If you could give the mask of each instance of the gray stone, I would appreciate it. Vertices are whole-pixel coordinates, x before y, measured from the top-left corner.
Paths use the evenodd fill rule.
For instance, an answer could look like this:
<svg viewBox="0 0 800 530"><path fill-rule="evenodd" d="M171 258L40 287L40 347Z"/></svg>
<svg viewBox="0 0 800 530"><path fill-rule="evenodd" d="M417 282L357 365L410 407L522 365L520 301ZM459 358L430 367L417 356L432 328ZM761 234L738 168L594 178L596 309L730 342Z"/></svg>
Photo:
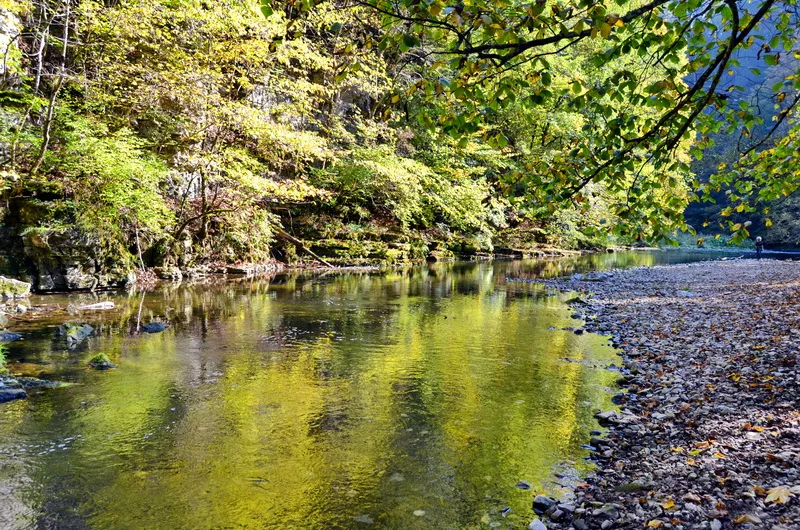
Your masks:
<svg viewBox="0 0 800 530"><path fill-rule="evenodd" d="M542 514L552 507L556 505L556 501L548 497L541 495L537 495L533 501L533 510L538 514Z"/></svg>
<svg viewBox="0 0 800 530"><path fill-rule="evenodd" d="M552 521L556 522L560 522L564 520L566 518L567 514L563 511L558 508L554 509L549 515L549 517Z"/></svg>
<svg viewBox="0 0 800 530"><path fill-rule="evenodd" d="M534 519L528 526L528 530L547 530L547 526L540 520L538 519Z"/></svg>

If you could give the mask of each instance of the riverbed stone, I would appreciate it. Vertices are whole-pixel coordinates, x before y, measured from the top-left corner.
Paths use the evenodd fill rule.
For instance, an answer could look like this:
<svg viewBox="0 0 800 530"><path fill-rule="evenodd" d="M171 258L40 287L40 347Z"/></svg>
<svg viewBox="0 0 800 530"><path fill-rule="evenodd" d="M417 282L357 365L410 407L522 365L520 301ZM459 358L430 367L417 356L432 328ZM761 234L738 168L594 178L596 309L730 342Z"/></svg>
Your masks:
<svg viewBox="0 0 800 530"><path fill-rule="evenodd" d="M538 514L543 514L549 509L557 504L555 500L543 495L537 495L533 501L533 510Z"/></svg>
<svg viewBox="0 0 800 530"><path fill-rule="evenodd" d="M538 519L534 519L528 526L528 530L547 530L547 526L540 520Z"/></svg>

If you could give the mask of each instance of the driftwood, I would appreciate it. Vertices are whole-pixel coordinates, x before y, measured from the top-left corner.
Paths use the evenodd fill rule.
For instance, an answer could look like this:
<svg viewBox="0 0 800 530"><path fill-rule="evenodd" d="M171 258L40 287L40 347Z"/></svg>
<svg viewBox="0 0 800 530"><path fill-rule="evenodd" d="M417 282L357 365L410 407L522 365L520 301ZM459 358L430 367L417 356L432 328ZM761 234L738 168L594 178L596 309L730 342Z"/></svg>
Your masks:
<svg viewBox="0 0 800 530"><path fill-rule="evenodd" d="M302 251L313 257L315 260L329 268L334 268L334 266L305 246L302 241L292 236L283 230L276 227L275 232L276 236L289 242Z"/></svg>

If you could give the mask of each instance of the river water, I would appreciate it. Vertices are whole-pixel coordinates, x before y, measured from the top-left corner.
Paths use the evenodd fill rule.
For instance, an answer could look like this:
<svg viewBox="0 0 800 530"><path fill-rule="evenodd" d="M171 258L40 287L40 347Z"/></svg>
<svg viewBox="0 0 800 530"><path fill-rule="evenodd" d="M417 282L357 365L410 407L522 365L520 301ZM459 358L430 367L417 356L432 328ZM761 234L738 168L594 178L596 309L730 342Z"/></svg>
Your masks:
<svg viewBox="0 0 800 530"><path fill-rule="evenodd" d="M570 331L579 326L560 296L532 283L507 282L506 278L542 278L595 269L708 259L708 253L630 252L563 259L426 265L402 270L337 274L293 273L214 285L165 286L148 293L34 297L33 303L59 304L73 313L46 314L18 328L26 338L8 347L11 372L67 382L70 386L31 393L29 399L0 405L0 528L189 528L525 528L532 518L531 499L537 491L559 496L587 470L585 443L594 429L593 408L610 409L617 357L604 337ZM74 350L53 336L59 322L89 322L95 334ZM119 367L111 371L87 369L87 360L102 351ZM116 302L111 311L73 311L76 305L105 300ZM153 321L168 323L166 332L141 334L140 325ZM531 485L530 491L517 487L521 480Z"/></svg>

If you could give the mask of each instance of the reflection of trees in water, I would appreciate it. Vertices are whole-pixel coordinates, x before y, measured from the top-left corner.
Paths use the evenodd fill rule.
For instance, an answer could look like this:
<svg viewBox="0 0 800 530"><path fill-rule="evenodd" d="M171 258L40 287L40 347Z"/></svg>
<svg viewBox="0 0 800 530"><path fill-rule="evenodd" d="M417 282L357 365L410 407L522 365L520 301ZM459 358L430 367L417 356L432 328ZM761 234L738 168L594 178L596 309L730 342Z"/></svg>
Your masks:
<svg viewBox="0 0 800 530"><path fill-rule="evenodd" d="M591 412L584 402L595 398L602 376L558 358L583 355L587 336L548 332L547 327L570 325L567 310L532 286L503 286L505 277L553 263L440 263L390 272L319 276L303 274L209 286L167 286L150 293L119 299L119 312L107 316L98 347L121 354L125 362L116 374L89 374L82 391L62 395L69 403L52 402L51 410L83 410L77 417L55 413L41 422L44 432L82 432L86 443L56 457L42 457L35 484L48 484L38 491L48 496L56 484L66 486L59 502L46 509L53 516L77 506L92 514L91 526L104 527L121 520L137 520L142 526L175 525L263 526L270 522L322 527L353 526L353 516L379 508L392 521L413 522L412 510L426 509L440 527L474 525L522 477L540 486L561 457L578 454L578 441L591 423ZM159 335L130 337L132 326L156 318L168 321L172 328ZM529 499L513 500L515 514L530 511ZM95 396L85 411L77 403L88 394Z"/></svg>

